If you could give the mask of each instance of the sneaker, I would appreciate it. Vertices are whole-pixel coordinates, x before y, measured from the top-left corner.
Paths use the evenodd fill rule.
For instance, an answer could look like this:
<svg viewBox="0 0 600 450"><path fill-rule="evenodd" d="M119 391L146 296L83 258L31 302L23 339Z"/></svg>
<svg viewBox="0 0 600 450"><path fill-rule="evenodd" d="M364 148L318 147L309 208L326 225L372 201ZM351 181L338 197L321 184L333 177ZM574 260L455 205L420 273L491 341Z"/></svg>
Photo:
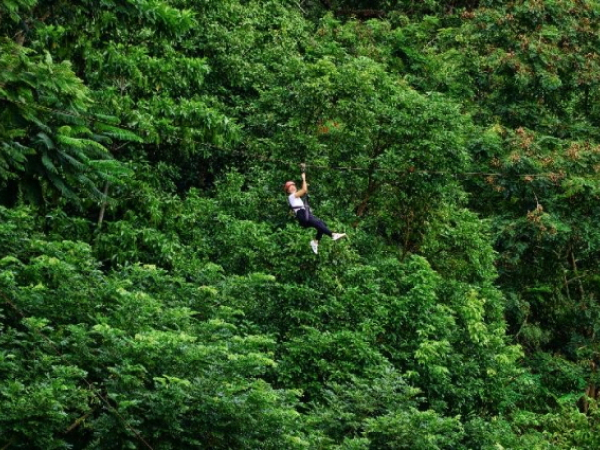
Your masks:
<svg viewBox="0 0 600 450"><path fill-rule="evenodd" d="M318 254L318 244L319 244L317 240L311 240L310 243L312 249L315 254Z"/></svg>
<svg viewBox="0 0 600 450"><path fill-rule="evenodd" d="M332 238L334 241L346 236L346 233L333 233L332 236Z"/></svg>

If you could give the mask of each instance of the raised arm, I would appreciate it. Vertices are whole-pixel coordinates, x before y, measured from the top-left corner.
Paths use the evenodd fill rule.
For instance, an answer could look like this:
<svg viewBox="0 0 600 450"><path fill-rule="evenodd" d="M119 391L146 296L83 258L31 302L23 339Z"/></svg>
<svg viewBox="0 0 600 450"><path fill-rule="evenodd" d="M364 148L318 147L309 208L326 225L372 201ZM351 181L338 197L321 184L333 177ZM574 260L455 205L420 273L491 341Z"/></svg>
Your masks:
<svg viewBox="0 0 600 450"><path fill-rule="evenodd" d="M295 193L295 197L298 198L299 198L307 194L308 190L308 185L306 181L306 178L305 173L302 173L302 188L296 191Z"/></svg>

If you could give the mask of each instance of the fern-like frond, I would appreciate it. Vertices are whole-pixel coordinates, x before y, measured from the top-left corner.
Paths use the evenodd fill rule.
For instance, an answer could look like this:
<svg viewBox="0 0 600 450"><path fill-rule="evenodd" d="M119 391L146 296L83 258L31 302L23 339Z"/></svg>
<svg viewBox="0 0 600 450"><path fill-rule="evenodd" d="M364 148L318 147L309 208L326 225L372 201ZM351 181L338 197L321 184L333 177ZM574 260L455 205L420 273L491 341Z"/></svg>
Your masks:
<svg viewBox="0 0 600 450"><path fill-rule="evenodd" d="M80 125L75 125L70 127L70 134L71 136L84 137L88 137L88 138L92 135L92 131L86 126Z"/></svg>
<svg viewBox="0 0 600 450"><path fill-rule="evenodd" d="M103 134L117 140L123 141L136 142L140 143L144 142L143 138L138 135L132 131L117 127L101 123L97 123L96 129Z"/></svg>
<svg viewBox="0 0 600 450"><path fill-rule="evenodd" d="M85 149L86 145L81 138L72 137L67 135L61 134L56 134L56 141L65 146L75 149L83 151Z"/></svg>
<svg viewBox="0 0 600 450"><path fill-rule="evenodd" d="M97 174L102 178L114 184L121 184L124 180L133 176L134 172L128 167L119 161L112 159L104 159L102 160L93 160L89 161L89 165L94 171Z"/></svg>
<svg viewBox="0 0 600 450"><path fill-rule="evenodd" d="M79 185L84 186L86 191L89 196L95 200L101 200L104 198L104 194L99 190L95 181L86 176L82 174L78 174L76 178Z"/></svg>
<svg viewBox="0 0 600 450"><path fill-rule="evenodd" d="M103 121L106 126L111 126L111 124L115 126L119 125L119 118L115 116L99 113L95 113L94 115L96 119L97 119L102 122L97 122L97 124L102 124Z"/></svg>
<svg viewBox="0 0 600 450"><path fill-rule="evenodd" d="M41 157L41 161L43 165L49 173L56 174L60 173L59 172L59 171L52 160L50 159L48 155L44 153Z"/></svg>
<svg viewBox="0 0 600 450"><path fill-rule="evenodd" d="M22 117L26 120L36 125L37 127L45 132L49 133L53 132L50 126L37 117L34 110L26 110L22 109Z"/></svg>
<svg viewBox="0 0 600 450"><path fill-rule="evenodd" d="M48 150L51 150L55 148L54 143L50 137L45 132L41 132L36 135L37 139L38 137L38 142L40 142L44 144Z"/></svg>
<svg viewBox="0 0 600 450"><path fill-rule="evenodd" d="M70 155L69 155L65 153L61 154L61 158L62 158L71 165L74 169L78 171L85 172L88 168L87 163L86 165L87 159L87 157L85 162L80 161Z"/></svg>
<svg viewBox="0 0 600 450"><path fill-rule="evenodd" d="M32 149L24 146L17 142L13 142L11 143L3 143L1 147L0 153L0 157L6 161L7 161L8 165L21 169L26 160L26 155L33 153Z"/></svg>
<svg viewBox="0 0 600 450"><path fill-rule="evenodd" d="M48 173L48 179L52 186L57 190L64 196L74 201L78 201L77 195L64 183L63 179L52 173Z"/></svg>

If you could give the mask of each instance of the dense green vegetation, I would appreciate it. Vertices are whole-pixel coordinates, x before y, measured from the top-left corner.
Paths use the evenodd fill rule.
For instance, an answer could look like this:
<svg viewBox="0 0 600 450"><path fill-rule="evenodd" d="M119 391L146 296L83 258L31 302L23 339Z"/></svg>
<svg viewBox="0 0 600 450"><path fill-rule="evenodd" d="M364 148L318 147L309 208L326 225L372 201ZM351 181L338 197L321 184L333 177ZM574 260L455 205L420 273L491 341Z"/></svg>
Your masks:
<svg viewBox="0 0 600 450"><path fill-rule="evenodd" d="M600 2L593 0L439 1L263 0L1 0L0 5L0 449L236 449L409 450L594 449L600 448L598 398L600 351L600 178ZM323 240L318 256L310 251L311 230L301 229L289 214L281 185L298 177L301 162L307 163L312 208L334 229L349 234L344 241Z"/></svg>

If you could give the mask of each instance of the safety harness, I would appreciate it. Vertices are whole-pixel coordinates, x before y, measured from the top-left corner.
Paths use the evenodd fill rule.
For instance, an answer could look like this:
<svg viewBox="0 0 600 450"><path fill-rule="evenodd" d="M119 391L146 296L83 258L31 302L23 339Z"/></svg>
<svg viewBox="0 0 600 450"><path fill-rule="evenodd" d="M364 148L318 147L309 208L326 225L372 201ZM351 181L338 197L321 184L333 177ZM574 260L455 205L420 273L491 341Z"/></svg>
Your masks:
<svg viewBox="0 0 600 450"><path fill-rule="evenodd" d="M308 202L308 197L309 199L308 192L305 197L307 198L301 198L302 204L303 202L303 207L298 206L296 207L292 206L288 199L288 203L295 217L297 217L297 212L301 210L305 210L304 217L305 215L305 220L308 221L311 213L312 213ZM306 167L305 163L301 163L301 168L302 174L306 174Z"/></svg>

